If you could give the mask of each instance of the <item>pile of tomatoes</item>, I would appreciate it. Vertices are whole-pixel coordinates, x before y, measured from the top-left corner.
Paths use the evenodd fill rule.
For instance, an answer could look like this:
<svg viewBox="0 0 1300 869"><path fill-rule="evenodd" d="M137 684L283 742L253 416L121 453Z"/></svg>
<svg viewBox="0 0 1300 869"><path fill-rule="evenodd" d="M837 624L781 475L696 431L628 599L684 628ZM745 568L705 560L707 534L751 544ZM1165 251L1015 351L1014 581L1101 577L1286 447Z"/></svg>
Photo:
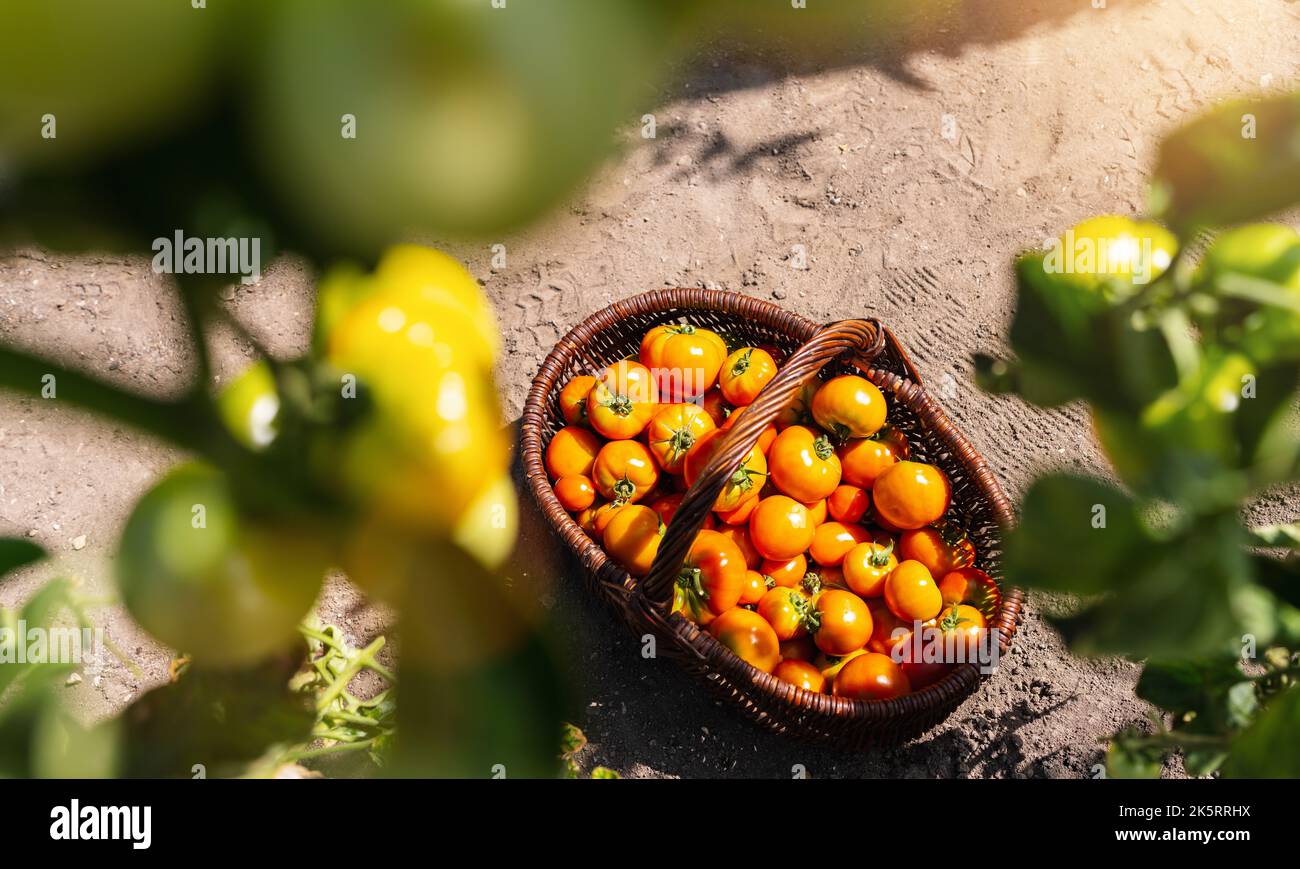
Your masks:
<svg viewBox="0 0 1300 869"><path fill-rule="evenodd" d="M970 537L946 520L952 486L939 467L911 460L907 437L888 423L886 398L868 379L851 374L810 381L763 433L725 484L682 565L676 582L674 610L710 631L715 638L758 669L810 691L868 700L898 697L941 679L952 662L913 654L912 632L929 628L925 636L974 651L1000 601L998 585L975 565L977 554ZM636 358L621 359L596 375L574 376L558 396L566 425L551 438L544 459L556 495L582 529L635 577L648 574L667 525L730 429L779 370L780 350L766 345L729 348L722 335L683 323L650 329Z"/></svg>

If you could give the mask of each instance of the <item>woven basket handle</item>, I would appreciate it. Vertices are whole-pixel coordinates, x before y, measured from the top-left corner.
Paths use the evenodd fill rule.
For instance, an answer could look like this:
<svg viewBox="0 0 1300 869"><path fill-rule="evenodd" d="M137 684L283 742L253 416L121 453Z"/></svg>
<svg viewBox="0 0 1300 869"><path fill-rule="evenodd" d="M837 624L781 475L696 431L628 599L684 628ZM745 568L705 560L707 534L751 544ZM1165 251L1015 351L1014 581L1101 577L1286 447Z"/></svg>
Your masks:
<svg viewBox="0 0 1300 869"><path fill-rule="evenodd" d="M664 619L670 614L677 574L692 544L725 484L738 469L763 432L793 400L803 385L828 363L845 354L852 354L863 368L885 348L887 331L876 320L846 320L824 326L789 358L772 381L766 385L735 426L728 430L717 452L686 494L667 528L648 576L637 585L636 592Z"/></svg>

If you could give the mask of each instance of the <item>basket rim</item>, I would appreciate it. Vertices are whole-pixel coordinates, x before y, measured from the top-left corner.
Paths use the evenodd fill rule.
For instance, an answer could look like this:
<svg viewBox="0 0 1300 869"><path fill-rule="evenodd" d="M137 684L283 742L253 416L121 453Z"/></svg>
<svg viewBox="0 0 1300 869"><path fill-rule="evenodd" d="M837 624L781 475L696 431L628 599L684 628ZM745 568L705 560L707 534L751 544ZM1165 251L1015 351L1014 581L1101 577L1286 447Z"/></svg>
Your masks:
<svg viewBox="0 0 1300 869"><path fill-rule="evenodd" d="M603 572L621 579L622 592L629 600L617 601L617 592L609 588L603 596L607 603L626 605L636 594L637 580L608 556L598 543L582 531L556 498L542 460L543 429L551 396L562 384L557 379L571 361L584 359L586 341L626 318L678 310L701 310L733 316L758 314L763 324L804 344L820 327L816 322L769 301L729 291L692 288L667 288L640 292L602 307L571 328L548 353L531 384L521 418L521 458L529 488L552 529L597 580ZM954 709L987 677L972 664L958 664L940 680L897 699L860 700L812 692L790 685L777 690L769 682L775 678L739 658L703 629L676 613L661 623L664 630L699 653L702 667L727 679L709 659L720 656L728 660L732 674L745 676L742 686L803 715L878 724L938 708L955 699ZM904 400L915 413L923 405L947 425L938 435L972 474L972 482L989 499L1002 533L1015 521L1009 502L983 458L929 396L917 376L914 381L874 366L863 373L878 386L890 388L896 400ZM1002 605L989 627L998 632L1001 655L1011 648L1023 599L1023 590L1002 584ZM905 386L917 397L909 401L898 394ZM905 369L914 372L904 353Z"/></svg>

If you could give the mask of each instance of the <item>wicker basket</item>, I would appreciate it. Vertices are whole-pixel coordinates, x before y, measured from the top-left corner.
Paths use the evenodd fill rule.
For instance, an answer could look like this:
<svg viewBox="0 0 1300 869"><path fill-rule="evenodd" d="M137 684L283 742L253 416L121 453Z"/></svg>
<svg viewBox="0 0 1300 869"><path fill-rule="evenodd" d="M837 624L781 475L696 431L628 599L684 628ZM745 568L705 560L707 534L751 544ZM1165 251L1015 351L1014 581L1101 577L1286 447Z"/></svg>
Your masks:
<svg viewBox="0 0 1300 869"><path fill-rule="evenodd" d="M604 308L571 330L546 358L531 387L521 421L522 460L532 492L551 526L580 561L594 590L609 602L636 635L654 634L657 653L675 659L764 726L802 738L847 747L894 744L915 737L946 718L979 684L981 677L975 664L956 665L941 681L898 699L868 702L809 692L755 669L684 617L670 613L674 578L718 493L762 432L807 380L818 375L858 371L877 385L888 398L890 422L906 434L916 459L939 466L951 480L954 498L947 519L966 530L978 549L978 566L999 580L1000 532L1013 521L1012 508L986 464L923 388L916 370L890 332L876 321L844 321L823 327L768 302L733 293L695 289L671 289L643 293ZM639 583L579 528L554 495L543 465L544 446L564 423L557 397L562 386L576 374L594 373L610 363L636 354L641 337L651 326L684 319L747 344L772 344L788 355L780 370L729 434L712 461L687 494L665 532L651 573ZM1023 598L1018 589L1003 588L1001 609L989 623L1005 653L1016 629Z"/></svg>

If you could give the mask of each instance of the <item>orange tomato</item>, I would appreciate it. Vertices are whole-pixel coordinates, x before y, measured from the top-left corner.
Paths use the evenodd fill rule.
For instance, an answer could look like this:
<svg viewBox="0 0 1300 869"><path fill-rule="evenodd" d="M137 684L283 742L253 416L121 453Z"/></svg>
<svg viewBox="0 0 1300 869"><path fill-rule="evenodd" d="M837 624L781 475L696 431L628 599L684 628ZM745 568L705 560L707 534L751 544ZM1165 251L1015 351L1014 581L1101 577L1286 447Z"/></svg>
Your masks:
<svg viewBox="0 0 1300 869"><path fill-rule="evenodd" d="M987 621L979 610L969 605L957 604L948 607L940 614L936 628L941 632L945 650L953 652L953 662L979 663L980 650L984 643L987 630Z"/></svg>
<svg viewBox="0 0 1300 869"><path fill-rule="evenodd" d="M812 415L817 424L841 441L856 438L868 437L880 430L886 419L886 404L884 396L877 387L865 378L855 375L843 375L833 378L821 386L813 397L811 409Z"/></svg>
<svg viewBox="0 0 1300 869"><path fill-rule="evenodd" d="M973 564L975 556L974 544L963 531L951 523L942 522L935 525L903 532L899 539L898 546L900 558L915 560L923 563L934 577L942 577L953 571Z"/></svg>
<svg viewBox="0 0 1300 869"><path fill-rule="evenodd" d="M764 558L759 569L761 573L771 577L777 586L788 587L798 587L807 570L807 562L805 556L801 553L789 559L777 560Z"/></svg>
<svg viewBox="0 0 1300 869"><path fill-rule="evenodd" d="M877 479L873 488L873 498L877 516L894 527L903 530L919 529L940 519L947 510L951 499L951 486L945 475L937 468L931 465L904 460L885 470Z"/></svg>
<svg viewBox="0 0 1300 869"><path fill-rule="evenodd" d="M984 571L973 567L963 567L945 574L939 581L939 589L945 605L958 604L972 604L986 619L991 619L1001 607L1001 593L996 581Z"/></svg>
<svg viewBox="0 0 1300 869"><path fill-rule="evenodd" d="M594 512L591 521L596 534L602 536L609 523L616 514L627 505L621 502L613 501L593 508Z"/></svg>
<svg viewBox="0 0 1300 869"><path fill-rule="evenodd" d="M882 545L874 541L867 541L859 544L847 553L841 565L847 585L854 592L865 598L881 596L884 592L886 580L899 562L893 554L893 544Z"/></svg>
<svg viewBox="0 0 1300 869"><path fill-rule="evenodd" d="M586 533L590 536L598 538L600 535L595 526L595 520L598 513L603 507L608 506L603 502L599 502L591 505L575 514L574 519L575 523Z"/></svg>
<svg viewBox="0 0 1300 869"><path fill-rule="evenodd" d="M718 384L726 400L733 405L748 405L752 403L764 386L774 378L777 372L777 365L770 354L760 348L746 347L735 351L724 360L719 373Z"/></svg>
<svg viewBox="0 0 1300 869"><path fill-rule="evenodd" d="M602 538L606 552L634 576L643 577L648 574L657 552L664 528L658 516L652 509L644 505L628 504L611 517L603 532Z"/></svg>
<svg viewBox="0 0 1300 869"><path fill-rule="evenodd" d="M634 438L646 428L658 404L658 396L648 368L635 362L622 360L605 369L588 396L587 417L589 423L600 435L613 440Z"/></svg>
<svg viewBox="0 0 1300 869"><path fill-rule="evenodd" d="M774 425L769 424L761 433L756 444L759 450L766 455L778 435L778 431ZM732 428L739 420L744 411L748 409L748 405L734 408L726 418L725 422L720 427L725 430Z"/></svg>
<svg viewBox="0 0 1300 869"><path fill-rule="evenodd" d="M652 417L647 428L647 441L651 451L664 471L675 474L682 471L686 455L700 437L716 428L712 420L701 407L689 403L661 405Z"/></svg>
<svg viewBox="0 0 1300 869"><path fill-rule="evenodd" d="M583 475L573 475L561 478L554 484L554 490L557 498L563 507L570 512L579 512L585 510L594 503L596 496L596 491L590 478Z"/></svg>
<svg viewBox="0 0 1300 869"><path fill-rule="evenodd" d="M836 450L842 465L842 475L844 482L867 490L871 489L881 473L906 457L906 452L900 451L897 444L885 438L861 438L847 441Z"/></svg>
<svg viewBox="0 0 1300 869"><path fill-rule="evenodd" d="M822 499L814 502L802 502L809 512L810 520L814 526L819 526L826 521L828 514L828 499Z"/></svg>
<svg viewBox="0 0 1300 869"><path fill-rule="evenodd" d="M759 603L772 586L770 584L770 577L766 577L759 572L751 569L746 571L745 581L739 603L741 605L754 605Z"/></svg>
<svg viewBox="0 0 1300 869"><path fill-rule="evenodd" d="M910 693L911 687L907 676L902 667L888 656L873 652L868 652L846 663L836 676L833 685L833 693L837 696L865 700L885 700L900 697Z"/></svg>
<svg viewBox="0 0 1300 869"><path fill-rule="evenodd" d="M864 517L870 507L870 496L867 490L853 485L842 484L836 488L826 500L830 516L837 521L848 523L857 523Z"/></svg>
<svg viewBox="0 0 1300 869"><path fill-rule="evenodd" d="M819 669L827 683L833 683L835 678L848 662L867 653L867 649L861 649L842 656L834 656L822 654L817 655L813 663Z"/></svg>
<svg viewBox="0 0 1300 869"><path fill-rule="evenodd" d="M942 595L929 571L918 561L905 560L899 563L890 573L885 582L884 593L886 604L895 615L906 622L925 621L935 617L943 607Z"/></svg>
<svg viewBox="0 0 1300 869"><path fill-rule="evenodd" d="M716 617L736 606L744 590L746 569L745 561L737 545L719 532L704 530L696 536L677 578L677 587L682 590L683 607L688 615L698 618L704 610Z"/></svg>
<svg viewBox="0 0 1300 869"><path fill-rule="evenodd" d="M589 476L602 443L598 437L587 429L572 425L564 427L557 431L548 444L545 455L545 464L549 475L555 480L570 476Z"/></svg>
<svg viewBox="0 0 1300 869"><path fill-rule="evenodd" d="M743 525L737 526L724 525L717 528L717 532L733 542L740 551L747 567L751 569L759 567L762 557L753 543L748 527Z"/></svg>
<svg viewBox="0 0 1300 869"><path fill-rule="evenodd" d="M562 414L566 424L575 425L585 423L587 416L587 400L596 383L596 377L589 375L580 375L571 379L560 391L559 400Z"/></svg>
<svg viewBox="0 0 1300 869"><path fill-rule="evenodd" d="M811 545L815 532L806 507L792 498L782 495L777 495L761 499L751 515L749 525L750 537L759 553L765 558L777 561L789 560L802 553Z"/></svg>
<svg viewBox="0 0 1300 869"><path fill-rule="evenodd" d="M802 502L814 502L828 497L840 483L841 473L840 462L829 439L803 426L791 426L779 434L769 450L769 461L772 480L779 490Z"/></svg>
<svg viewBox="0 0 1300 869"><path fill-rule="evenodd" d="M814 561L823 566L838 566L843 562L845 557L855 546L871 539L870 531L859 525L848 525L838 522L828 522L816 527L813 541L809 549Z"/></svg>
<svg viewBox="0 0 1300 869"><path fill-rule="evenodd" d="M771 625L779 640L790 640L807 634L811 615L812 605L807 596L797 589L778 586L767 591L759 602L757 612Z"/></svg>
<svg viewBox="0 0 1300 869"><path fill-rule="evenodd" d="M769 624L757 614L749 610L737 607L720 614L709 626L709 631L716 639L743 660L765 673L771 673L780 662L779 642Z"/></svg>
<svg viewBox="0 0 1300 869"><path fill-rule="evenodd" d="M666 324L650 330L643 339L640 352L641 363L654 371L656 381L666 401L686 401L703 394L717 382L720 369L727 354L725 342L714 332L685 324Z"/></svg>
<svg viewBox="0 0 1300 869"><path fill-rule="evenodd" d="M604 498L629 503L638 501L654 487L659 478L658 468L650 451L646 446L637 441L619 440L606 443L596 456L592 469L592 479L597 490Z"/></svg>
<svg viewBox="0 0 1300 869"><path fill-rule="evenodd" d="M738 468L727 481L714 504L714 509L721 512L731 511L738 507L748 498L758 493L767 475L767 462L762 453L755 446L749 452ZM687 454L684 466L685 479L688 485L693 485L708 464L724 439L720 430L715 429L701 436Z"/></svg>
<svg viewBox="0 0 1300 869"><path fill-rule="evenodd" d="M802 660L791 659L781 661L773 671L772 675L779 679L811 692L822 693L825 687L825 680L820 671L810 663Z"/></svg>
<svg viewBox="0 0 1300 869"><path fill-rule="evenodd" d="M759 500L759 496L755 494L747 498L737 507L728 511L721 511L716 513L717 517L724 523L728 525L742 525L747 523Z"/></svg>
<svg viewBox="0 0 1300 869"><path fill-rule="evenodd" d="M665 526L670 524L685 496L682 492L659 495L647 504L658 513ZM713 530L716 524L712 513L706 515L702 528L708 530Z"/></svg>
<svg viewBox="0 0 1300 869"><path fill-rule="evenodd" d="M872 619L868 607L862 599L851 592L838 589L821 591L814 602L814 613L810 623L816 645L824 654L842 656L863 648L870 638L872 631Z"/></svg>

